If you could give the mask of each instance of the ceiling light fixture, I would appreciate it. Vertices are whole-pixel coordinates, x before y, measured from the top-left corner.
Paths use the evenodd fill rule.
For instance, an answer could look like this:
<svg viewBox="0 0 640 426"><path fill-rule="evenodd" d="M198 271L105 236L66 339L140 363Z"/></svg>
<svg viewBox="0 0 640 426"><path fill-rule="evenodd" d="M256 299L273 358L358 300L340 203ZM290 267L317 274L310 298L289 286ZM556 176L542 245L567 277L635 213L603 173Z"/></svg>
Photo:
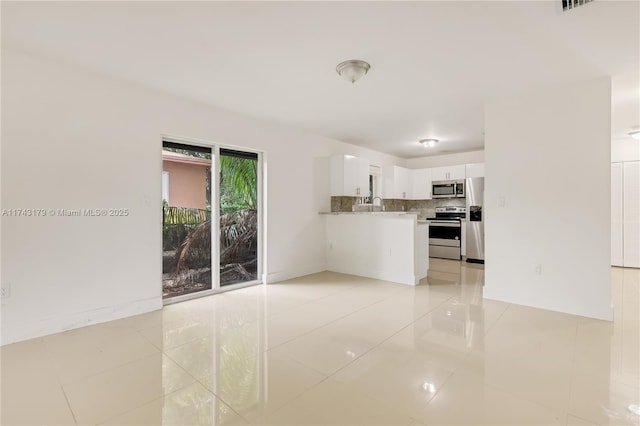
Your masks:
<svg viewBox="0 0 640 426"><path fill-rule="evenodd" d="M630 132L629 131L628 136L629 136L637 140L640 140L640 130L635 130Z"/></svg>
<svg viewBox="0 0 640 426"><path fill-rule="evenodd" d="M428 139L423 139L418 142L423 145L426 148L432 148L440 141L437 139L430 138Z"/></svg>
<svg viewBox="0 0 640 426"><path fill-rule="evenodd" d="M360 60L347 60L337 65L336 70L338 74L349 82L353 83L365 75L369 70L371 66L367 62Z"/></svg>

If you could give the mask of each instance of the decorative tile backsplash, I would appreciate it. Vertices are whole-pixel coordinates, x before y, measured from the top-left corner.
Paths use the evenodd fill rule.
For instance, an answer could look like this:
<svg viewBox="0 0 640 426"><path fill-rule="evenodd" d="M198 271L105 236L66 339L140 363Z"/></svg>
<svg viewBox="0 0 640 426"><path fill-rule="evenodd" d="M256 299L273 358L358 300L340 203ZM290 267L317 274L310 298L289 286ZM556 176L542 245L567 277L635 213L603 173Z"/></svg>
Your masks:
<svg viewBox="0 0 640 426"><path fill-rule="evenodd" d="M361 203L362 197L335 196L331 196L331 212L350 212L354 211L354 205ZM385 211L407 211L407 200L384 199Z"/></svg>
<svg viewBox="0 0 640 426"><path fill-rule="evenodd" d="M407 200L407 211L412 212L418 212L418 217L422 219L435 216L435 208L445 206L466 206L466 202L464 198L454 198L450 199L417 200Z"/></svg>
<svg viewBox="0 0 640 426"><path fill-rule="evenodd" d="M353 205L357 204L359 197L337 196L331 196L331 212L349 212L353 211Z"/></svg>
<svg viewBox="0 0 640 426"><path fill-rule="evenodd" d="M418 217L422 219L435 216L435 207L446 206L466 206L465 198L453 198L451 199L419 200L384 199L385 211L399 211L418 212ZM362 197L333 196L331 199L331 212L349 212L353 211L353 206L357 204L361 201Z"/></svg>

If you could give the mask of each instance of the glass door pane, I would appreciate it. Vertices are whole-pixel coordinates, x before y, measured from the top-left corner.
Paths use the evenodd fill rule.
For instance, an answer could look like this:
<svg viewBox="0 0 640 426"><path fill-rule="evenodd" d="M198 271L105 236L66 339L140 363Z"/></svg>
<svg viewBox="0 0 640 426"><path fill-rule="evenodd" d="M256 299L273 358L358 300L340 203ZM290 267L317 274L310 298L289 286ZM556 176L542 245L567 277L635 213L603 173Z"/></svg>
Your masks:
<svg viewBox="0 0 640 426"><path fill-rule="evenodd" d="M212 150L208 147L195 146L164 141L162 155L163 171L162 175L163 215L163 298L169 298L205 290L212 289L211 206L211 172Z"/></svg>
<svg viewBox="0 0 640 426"><path fill-rule="evenodd" d="M221 286L257 280L258 273L258 154L221 148L219 156L219 193L220 217L219 221L220 243L220 264L219 281Z"/></svg>

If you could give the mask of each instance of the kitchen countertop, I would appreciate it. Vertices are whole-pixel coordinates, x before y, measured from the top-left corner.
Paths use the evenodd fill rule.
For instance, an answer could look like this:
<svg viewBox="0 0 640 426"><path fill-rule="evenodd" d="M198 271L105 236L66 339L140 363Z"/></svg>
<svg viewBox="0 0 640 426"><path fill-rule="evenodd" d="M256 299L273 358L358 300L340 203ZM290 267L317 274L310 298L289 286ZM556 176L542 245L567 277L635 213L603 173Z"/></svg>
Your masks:
<svg viewBox="0 0 640 426"><path fill-rule="evenodd" d="M388 212L383 212L319 212L319 214L328 215L384 215L391 216L412 215L417 215L417 212L396 211Z"/></svg>

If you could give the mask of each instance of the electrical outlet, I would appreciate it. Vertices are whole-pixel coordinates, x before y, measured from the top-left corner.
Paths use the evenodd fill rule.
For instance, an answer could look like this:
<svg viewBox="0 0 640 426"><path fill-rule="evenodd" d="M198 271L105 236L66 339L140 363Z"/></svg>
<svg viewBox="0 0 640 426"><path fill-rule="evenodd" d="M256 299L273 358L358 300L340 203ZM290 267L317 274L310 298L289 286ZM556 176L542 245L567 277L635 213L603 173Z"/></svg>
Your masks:
<svg viewBox="0 0 640 426"><path fill-rule="evenodd" d="M0 293L0 298L7 298L11 296L11 288L10 284L6 283L2 283Z"/></svg>
<svg viewBox="0 0 640 426"><path fill-rule="evenodd" d="M535 264L534 267L534 273L538 275L541 275L542 273L542 265L540 264Z"/></svg>
<svg viewBox="0 0 640 426"><path fill-rule="evenodd" d="M333 244L331 243L329 243L329 249L332 250L333 250Z"/></svg>

